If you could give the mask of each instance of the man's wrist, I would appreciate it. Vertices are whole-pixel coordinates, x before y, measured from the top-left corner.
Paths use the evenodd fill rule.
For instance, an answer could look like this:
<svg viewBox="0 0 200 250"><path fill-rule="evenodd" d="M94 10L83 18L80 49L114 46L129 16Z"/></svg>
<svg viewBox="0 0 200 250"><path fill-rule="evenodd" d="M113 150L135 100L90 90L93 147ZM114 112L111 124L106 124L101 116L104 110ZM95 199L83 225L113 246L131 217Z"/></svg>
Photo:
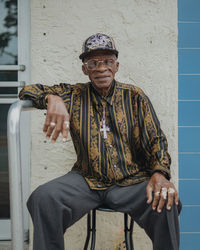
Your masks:
<svg viewBox="0 0 200 250"><path fill-rule="evenodd" d="M47 106L48 100L48 98L50 94L47 94L45 97L45 102Z"/></svg>
<svg viewBox="0 0 200 250"><path fill-rule="evenodd" d="M58 97L60 97L58 95L54 94L46 94L44 100L45 98L45 103L47 106L48 102L49 104L50 98L54 96L55 98L55 96ZM62 98L61 97L61 99L62 99Z"/></svg>

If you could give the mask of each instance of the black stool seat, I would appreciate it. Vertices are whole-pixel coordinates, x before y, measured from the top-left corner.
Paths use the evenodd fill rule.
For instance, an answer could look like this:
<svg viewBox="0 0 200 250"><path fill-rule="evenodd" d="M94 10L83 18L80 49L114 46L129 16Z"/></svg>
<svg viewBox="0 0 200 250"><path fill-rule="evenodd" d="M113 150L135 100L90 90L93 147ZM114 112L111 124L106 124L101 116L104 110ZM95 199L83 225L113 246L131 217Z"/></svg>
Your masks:
<svg viewBox="0 0 200 250"><path fill-rule="evenodd" d="M100 206L95 209L99 211L110 212L114 212L116 211L110 208L106 205L105 206L104 204Z"/></svg>
<svg viewBox="0 0 200 250"><path fill-rule="evenodd" d="M96 235L96 210L106 212L116 212L116 211L110 208L105 204L102 204L102 205L94 209L88 213L87 218L87 234L85 243L84 250L87 250L90 238L91 233L92 235L91 244L91 248L89 249L93 250L95 249ZM129 250L134 250L132 234L133 234L133 229L134 221L131 217L130 224L128 223L128 214L126 213L124 213L124 229L125 241L126 249ZM127 225L129 224L129 226Z"/></svg>

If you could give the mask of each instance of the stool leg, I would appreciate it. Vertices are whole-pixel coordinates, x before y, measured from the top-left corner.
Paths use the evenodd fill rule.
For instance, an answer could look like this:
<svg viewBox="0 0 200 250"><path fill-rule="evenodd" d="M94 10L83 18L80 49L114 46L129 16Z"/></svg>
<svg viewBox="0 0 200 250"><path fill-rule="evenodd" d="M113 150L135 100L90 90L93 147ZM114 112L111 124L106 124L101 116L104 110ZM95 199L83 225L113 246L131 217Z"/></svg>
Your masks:
<svg viewBox="0 0 200 250"><path fill-rule="evenodd" d="M134 250L133 239L133 229L134 221L131 217L129 232L129 238L130 246L130 250Z"/></svg>
<svg viewBox="0 0 200 250"><path fill-rule="evenodd" d="M87 250L88 249L89 239L90 241L91 227L91 213L90 211L87 215L87 234L85 243L84 248L84 250Z"/></svg>
<svg viewBox="0 0 200 250"><path fill-rule="evenodd" d="M91 246L91 250L95 250L96 235L96 209L93 209L92 212L92 235Z"/></svg>
<svg viewBox="0 0 200 250"><path fill-rule="evenodd" d="M129 250L130 250L129 243L128 230L129 232L128 225L128 214L126 213L124 213L124 229L125 239L126 249Z"/></svg>

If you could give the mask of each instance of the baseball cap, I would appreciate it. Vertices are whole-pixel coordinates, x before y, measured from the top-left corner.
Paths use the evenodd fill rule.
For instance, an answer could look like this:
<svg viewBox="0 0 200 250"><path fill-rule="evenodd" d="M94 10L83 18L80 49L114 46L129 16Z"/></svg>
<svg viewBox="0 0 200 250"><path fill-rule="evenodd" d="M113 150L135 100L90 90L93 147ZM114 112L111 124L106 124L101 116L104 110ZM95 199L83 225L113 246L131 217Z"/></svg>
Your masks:
<svg viewBox="0 0 200 250"><path fill-rule="evenodd" d="M107 35L101 33L97 33L87 38L84 42L82 48L82 54L78 57L83 60L87 55L93 51L98 50L107 50L112 51L118 58L118 52L116 49L115 44L113 38Z"/></svg>

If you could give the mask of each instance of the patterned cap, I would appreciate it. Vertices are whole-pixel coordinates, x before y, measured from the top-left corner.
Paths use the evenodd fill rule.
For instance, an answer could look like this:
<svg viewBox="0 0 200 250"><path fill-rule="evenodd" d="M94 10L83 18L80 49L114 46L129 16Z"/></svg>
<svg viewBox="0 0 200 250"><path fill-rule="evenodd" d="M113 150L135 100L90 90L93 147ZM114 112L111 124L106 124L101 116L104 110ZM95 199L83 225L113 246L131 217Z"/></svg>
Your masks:
<svg viewBox="0 0 200 250"><path fill-rule="evenodd" d="M78 57L81 59L85 59L83 58L91 52L95 50L107 50L112 51L118 58L118 52L116 49L114 41L112 38L104 34L98 33L91 36L84 41L82 48L82 54Z"/></svg>

